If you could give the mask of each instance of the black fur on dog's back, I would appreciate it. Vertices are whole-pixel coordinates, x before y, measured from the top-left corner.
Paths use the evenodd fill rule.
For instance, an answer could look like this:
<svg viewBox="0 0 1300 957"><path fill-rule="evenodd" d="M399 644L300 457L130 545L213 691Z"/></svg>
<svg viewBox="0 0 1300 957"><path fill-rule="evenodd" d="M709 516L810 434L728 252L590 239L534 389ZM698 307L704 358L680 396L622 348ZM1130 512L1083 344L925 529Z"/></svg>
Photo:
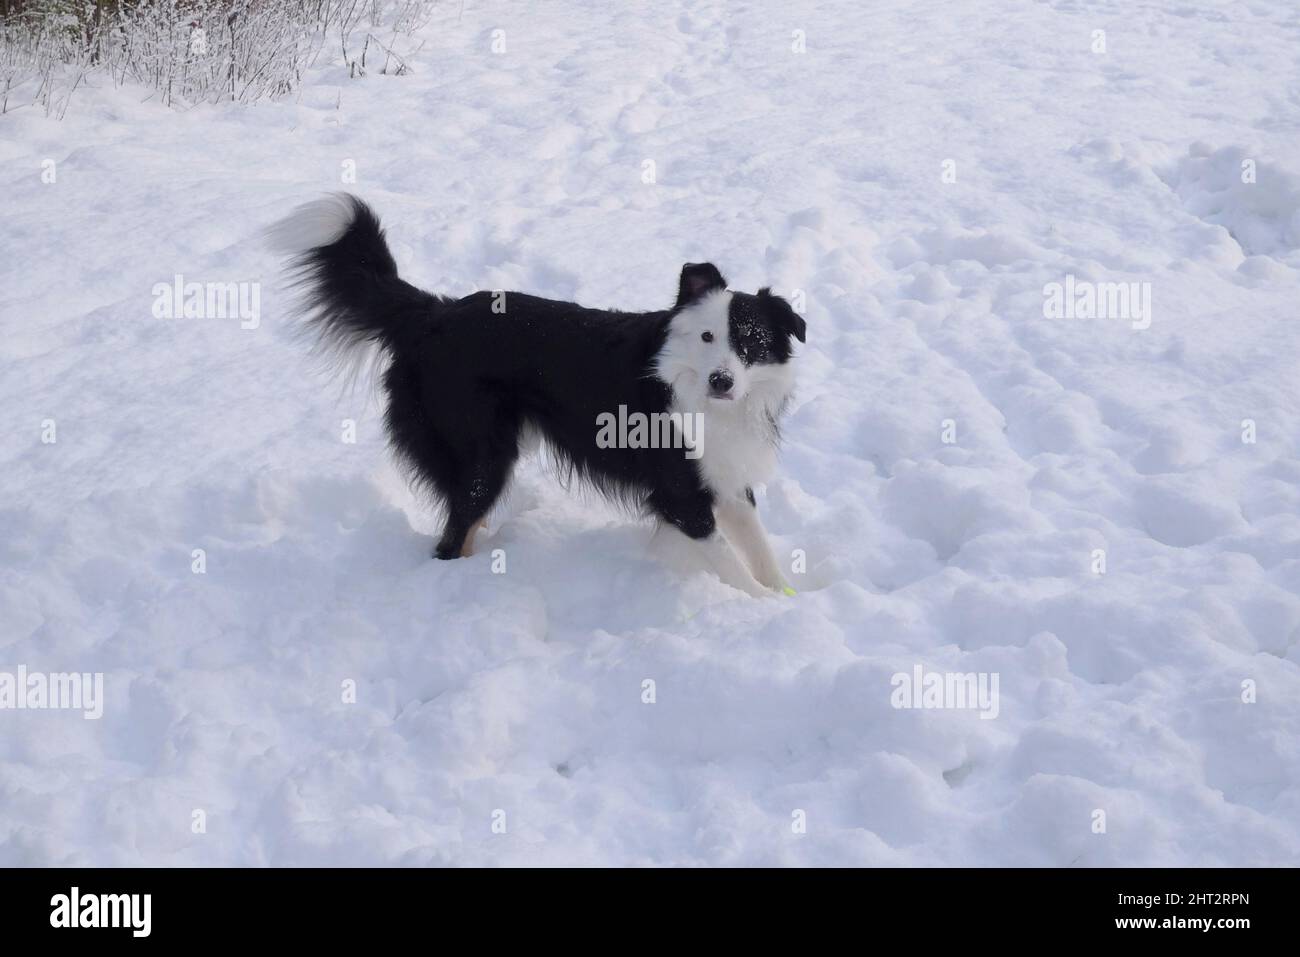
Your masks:
<svg viewBox="0 0 1300 957"><path fill-rule="evenodd" d="M600 449L596 444L598 415L626 406L629 411L666 411L671 397L669 387L649 374L650 361L663 343L668 313L618 313L514 293L478 293L441 305L431 330L409 348L396 350L383 380L388 397L387 426L396 447L418 465L419 478L433 478L440 493L466 460L513 465L524 424L535 427L566 472L615 500L641 510L666 457L683 460L682 450ZM495 312L494 300L506 311Z"/></svg>
<svg viewBox="0 0 1300 957"><path fill-rule="evenodd" d="M274 239L281 248L291 248L298 223L307 223L305 241L319 243L298 251L292 264L305 290L303 311L325 345L345 350L374 341L392 358L382 380L387 395L386 426L392 445L416 482L438 497L447 510L447 525L434 553L443 559L456 556L467 533L483 518L510 479L525 424L538 428L551 451L573 474L615 500L656 514L697 538L713 532L712 495L702 483L696 464L678 448L600 448L596 442L598 417L626 405L628 413L665 413L672 399L671 389L653 374L652 361L664 343L673 310L631 313L593 309L518 293L478 292L458 300L435 297L400 280L376 216L362 201L346 196L306 207L275 228Z"/></svg>

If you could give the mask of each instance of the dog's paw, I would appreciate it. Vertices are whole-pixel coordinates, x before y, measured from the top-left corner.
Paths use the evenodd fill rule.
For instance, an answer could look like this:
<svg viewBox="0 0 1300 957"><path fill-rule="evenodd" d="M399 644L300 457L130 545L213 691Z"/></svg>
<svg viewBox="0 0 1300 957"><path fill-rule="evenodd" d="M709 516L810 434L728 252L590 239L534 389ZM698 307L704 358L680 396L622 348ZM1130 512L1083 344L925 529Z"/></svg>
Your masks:
<svg viewBox="0 0 1300 957"><path fill-rule="evenodd" d="M788 595L796 594L793 590L778 572L769 576L756 576L759 583L768 591Z"/></svg>
<svg viewBox="0 0 1300 957"><path fill-rule="evenodd" d="M750 578L748 581L729 581L726 579L720 579L725 583L741 591L754 598L764 598L771 597L773 593L771 589L763 585L755 579Z"/></svg>
<svg viewBox="0 0 1300 957"><path fill-rule="evenodd" d="M755 580L756 587L744 589L753 597L768 598L778 595L792 595L796 592L782 581L775 584L770 584L760 580Z"/></svg>

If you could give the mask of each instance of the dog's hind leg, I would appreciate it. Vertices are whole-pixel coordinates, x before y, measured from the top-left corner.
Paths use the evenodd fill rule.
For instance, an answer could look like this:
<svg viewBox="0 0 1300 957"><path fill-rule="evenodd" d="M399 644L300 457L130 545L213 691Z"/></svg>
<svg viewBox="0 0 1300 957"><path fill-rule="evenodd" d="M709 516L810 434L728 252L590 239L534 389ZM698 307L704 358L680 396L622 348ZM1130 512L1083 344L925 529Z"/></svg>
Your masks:
<svg viewBox="0 0 1300 957"><path fill-rule="evenodd" d="M486 520L485 517L469 530L462 545L460 553L460 557L471 557L473 553L474 541L477 533L486 528Z"/></svg>
<svg viewBox="0 0 1300 957"><path fill-rule="evenodd" d="M457 466L454 479L441 489L447 510L446 526L433 555L440 560L472 555L474 535L484 524L487 515L506 487L519 455L519 435L521 423L517 415L501 405L492 406L488 395L479 395L476 404L477 429L472 445L468 444L457 450L452 458Z"/></svg>
<svg viewBox="0 0 1300 957"><path fill-rule="evenodd" d="M520 417L488 391L459 389L460 400L453 406L425 400L419 393L419 379L411 369L394 364L385 378L391 396L387 419L391 441L412 467L418 481L435 492L445 508L446 523L432 555L441 560L471 555L473 533L480 527L507 484L519 454Z"/></svg>
<svg viewBox="0 0 1300 957"><path fill-rule="evenodd" d="M441 559L468 557L472 552L474 534L484 524L487 513L503 491L508 480L514 463L513 457L481 460L452 488L443 490L447 514L444 530L434 550L434 557Z"/></svg>

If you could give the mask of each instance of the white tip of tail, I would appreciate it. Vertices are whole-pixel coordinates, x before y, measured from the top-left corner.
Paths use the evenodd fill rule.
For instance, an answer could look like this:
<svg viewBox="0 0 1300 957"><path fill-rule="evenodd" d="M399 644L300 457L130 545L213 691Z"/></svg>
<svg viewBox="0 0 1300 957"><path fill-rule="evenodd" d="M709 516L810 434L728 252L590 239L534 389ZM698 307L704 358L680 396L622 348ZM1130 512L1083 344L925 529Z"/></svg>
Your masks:
<svg viewBox="0 0 1300 957"><path fill-rule="evenodd" d="M356 218L357 204L351 195L339 192L331 194L298 207L285 218L268 227L264 234L267 245L273 251L287 255L301 253L311 249L332 244L341 238Z"/></svg>

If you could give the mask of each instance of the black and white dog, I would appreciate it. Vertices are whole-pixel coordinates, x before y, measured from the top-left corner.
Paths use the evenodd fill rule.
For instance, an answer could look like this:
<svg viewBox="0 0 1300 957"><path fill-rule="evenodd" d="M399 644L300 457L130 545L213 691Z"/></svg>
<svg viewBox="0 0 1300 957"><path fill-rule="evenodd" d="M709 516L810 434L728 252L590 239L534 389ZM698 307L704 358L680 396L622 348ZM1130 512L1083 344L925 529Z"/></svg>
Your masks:
<svg viewBox="0 0 1300 957"><path fill-rule="evenodd" d="M756 595L788 589L757 515L752 486L768 478L775 465L781 416L792 394L792 339L805 342L805 323L784 299L763 288L756 295L731 291L713 264L685 264L673 308L649 313L599 310L518 293L480 292L455 300L421 291L399 278L375 212L357 198L342 193L301 207L269 231L273 247L292 256L291 267L304 293L301 311L324 345L347 353L374 343L391 359L382 380L387 396L386 425L392 446L417 485L436 495L446 510L446 525L433 553L440 559L468 555L476 532L507 485L527 435L539 435L561 466L612 499L659 519L702 545L709 563L724 581ZM672 441L612 441L598 434L614 420L650 423L650 436Z"/></svg>

